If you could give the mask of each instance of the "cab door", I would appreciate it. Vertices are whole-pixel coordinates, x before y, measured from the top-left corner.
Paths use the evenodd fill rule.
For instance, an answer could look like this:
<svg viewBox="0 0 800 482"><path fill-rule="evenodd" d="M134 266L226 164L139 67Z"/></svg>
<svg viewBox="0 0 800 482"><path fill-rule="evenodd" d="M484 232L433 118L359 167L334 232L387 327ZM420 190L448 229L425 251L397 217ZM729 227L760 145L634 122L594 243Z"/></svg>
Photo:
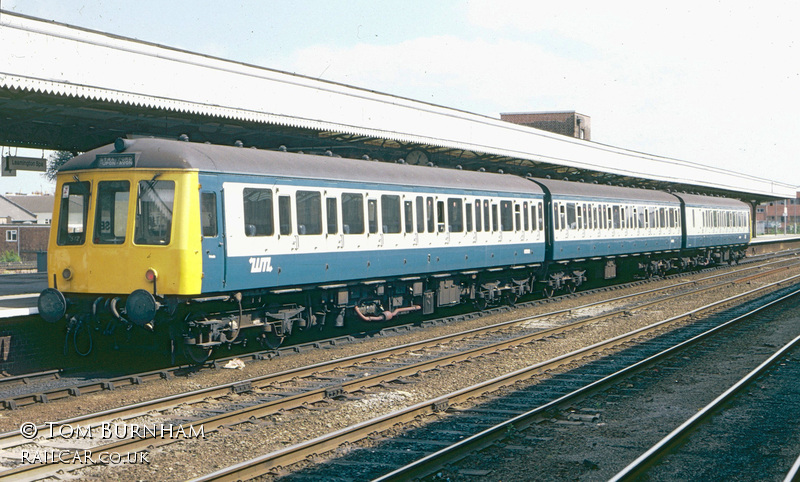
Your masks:
<svg viewBox="0 0 800 482"><path fill-rule="evenodd" d="M222 189L218 183L215 187L207 178L202 184L202 188L200 192L200 217L201 215L203 273L202 288L202 293L211 293L221 291L225 288L226 280L225 242L223 216Z"/></svg>

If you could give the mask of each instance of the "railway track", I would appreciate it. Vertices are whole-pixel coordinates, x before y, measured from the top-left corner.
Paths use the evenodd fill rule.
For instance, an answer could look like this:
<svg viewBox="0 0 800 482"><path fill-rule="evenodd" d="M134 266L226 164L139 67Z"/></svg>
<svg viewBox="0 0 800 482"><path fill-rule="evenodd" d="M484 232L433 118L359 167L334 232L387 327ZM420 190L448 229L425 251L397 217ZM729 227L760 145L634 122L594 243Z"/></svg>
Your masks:
<svg viewBox="0 0 800 482"><path fill-rule="evenodd" d="M797 432L800 427L797 415L800 405L797 396L797 383L800 378L800 335L779 348L767 359L649 449L613 477L612 482L635 480L645 474L651 477L676 480L686 477L725 479L739 478L796 480L797 467L781 470L781 461L785 464L786 458L780 448L797 447ZM714 458L697 456L710 451L708 447L713 447ZM669 465L661 464L669 456ZM694 468L690 474L688 467Z"/></svg>
<svg viewBox="0 0 800 482"><path fill-rule="evenodd" d="M567 331L575 330L599 322L597 318L587 318L578 322L549 330L517 336L507 335L503 341L491 340L476 347L462 347L449 354L430 354L424 362L391 367L399 363L395 358L401 353L418 355L423 346L444 346L446 336L420 343L343 360L340 365L332 364L325 366L317 365L254 380L202 390L181 396L168 397L145 404L138 404L118 410L62 421L61 425L86 427L112 420L127 422L135 417L151 416L154 410L171 409L180 404L199 404L213 396L230 397L230 393L255 394L255 402L243 402L237 399L232 402L239 405L250 403L254 404L221 414L207 415L220 409L212 407L198 408L192 417L183 416L179 421L201 425L208 432L218 430L294 407L310 407L314 404L344 397L349 394L413 376L415 374L502 350L538 339L563 335ZM172 441L154 437L145 437L137 440L122 440L100 446L100 450L116 453L138 453ZM389 367L378 373L357 378L337 371L376 358L389 360ZM61 468L56 464L29 464L0 474L0 477L37 477ZM473 344L480 332L493 333L508 329L513 326L532 322L529 318L454 336L445 343L450 344L465 340ZM30 442L19 434L10 433L0 439L0 446L7 448L23 447ZM296 394L275 395L276 385L289 382L289 390L295 390ZM307 383L296 381L313 375L312 387L299 387ZM662 299L661 303L674 303L677 296L690 297L694 295L685 293L668 299ZM632 309L628 307L617 311L615 316L606 312L601 317L619 316ZM576 308L559 315L570 316L576 314ZM625 343L629 337L615 341L611 346ZM561 366L569 360L563 359L558 361ZM374 365L369 368L370 372L378 371ZM586 357L587 353L580 353L577 358ZM633 333L631 337L641 336L641 333ZM364 368L356 365L358 372ZM787 268L779 268L770 274Z"/></svg>
<svg viewBox="0 0 800 482"><path fill-rule="evenodd" d="M45 379L56 371L49 371L0 379L0 387L12 384L17 381L25 381L27 386L18 388L17 393L7 394L0 399L0 406L12 410L39 403L46 403L57 400L138 385L154 380L166 379L191 373L204 367L195 367L181 365L160 369L105 378L90 377L88 381L80 374L78 383L70 383L67 376L59 383L50 383L46 388L38 389L31 381L37 379ZM259 361L279 356L283 353L334 346L355 341L354 336L340 336L273 350L260 351L221 358L211 361L205 367L218 368L235 358ZM675 289L692 286L702 283L709 283L730 277L740 276L743 272L754 271L779 264L791 267L797 261L781 259L754 266L748 266L706 276L697 280L678 282L670 287ZM481 312L424 322L422 326L428 326L481 316ZM621 302L652 295L661 288L643 291L610 300L608 302ZM413 325L399 325L382 331L393 333L414 329ZM554 300L539 300L534 302L520 303L520 307L549 302ZM607 301L585 305L584 308L599 307ZM498 307L484 311L486 313L497 313ZM620 289L616 286L602 289L607 290ZM57 378L63 374L64 370L58 370ZM644 282L637 282L633 285L644 286ZM745 282L752 278L745 278L740 282ZM569 310L564 310L564 314L571 314Z"/></svg>
<svg viewBox="0 0 800 482"><path fill-rule="evenodd" d="M200 481L217 480L244 480L261 476L288 475L286 467L298 464L307 466L290 471L296 478L315 481L327 473L342 473L341 469L347 466L350 480L406 480L425 476L545 417L552 411L610 385L626 377L763 309L766 305L723 321L710 317L646 342L628 345L634 340L651 332L660 332L666 326L687 317L698 317L734 300L728 299L684 314L568 354L562 357L493 379L333 433L234 465L196 479ZM587 364L579 370L551 377L526 389L516 389L509 394L498 391L539 374L622 345L630 347ZM347 456L331 455L329 460L318 456L343 445L348 444ZM315 457L322 462L309 468L309 457ZM492 393L484 403L470 402ZM414 423L414 428L398 429L399 425ZM375 434L391 430L391 435L384 437ZM593 417L597 414L577 414L577 417ZM794 290L789 296L798 296L800 290ZM426 417L425 422L419 422L420 417Z"/></svg>

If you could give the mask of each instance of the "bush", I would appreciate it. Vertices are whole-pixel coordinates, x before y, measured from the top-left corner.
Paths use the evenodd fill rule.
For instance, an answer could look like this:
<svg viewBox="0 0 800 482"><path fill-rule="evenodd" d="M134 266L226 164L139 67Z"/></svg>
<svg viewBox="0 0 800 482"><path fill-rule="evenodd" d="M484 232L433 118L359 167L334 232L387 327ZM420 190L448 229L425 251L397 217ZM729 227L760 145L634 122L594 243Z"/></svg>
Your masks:
<svg viewBox="0 0 800 482"><path fill-rule="evenodd" d="M8 250L1 254L0 256L0 262L20 262L21 258L17 253L13 251Z"/></svg>

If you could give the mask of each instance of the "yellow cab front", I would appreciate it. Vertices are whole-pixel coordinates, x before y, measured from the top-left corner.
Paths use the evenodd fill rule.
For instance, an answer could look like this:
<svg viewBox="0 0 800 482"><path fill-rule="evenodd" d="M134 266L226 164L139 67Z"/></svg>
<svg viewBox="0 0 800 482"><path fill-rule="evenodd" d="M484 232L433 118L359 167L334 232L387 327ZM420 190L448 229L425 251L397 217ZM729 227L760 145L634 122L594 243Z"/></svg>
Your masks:
<svg viewBox="0 0 800 482"><path fill-rule="evenodd" d="M48 268L49 286L65 294L128 295L137 290L145 290L155 295L190 295L200 293L202 268L197 172L180 170L106 169L87 171L70 171L59 175L54 213L48 251Z"/></svg>

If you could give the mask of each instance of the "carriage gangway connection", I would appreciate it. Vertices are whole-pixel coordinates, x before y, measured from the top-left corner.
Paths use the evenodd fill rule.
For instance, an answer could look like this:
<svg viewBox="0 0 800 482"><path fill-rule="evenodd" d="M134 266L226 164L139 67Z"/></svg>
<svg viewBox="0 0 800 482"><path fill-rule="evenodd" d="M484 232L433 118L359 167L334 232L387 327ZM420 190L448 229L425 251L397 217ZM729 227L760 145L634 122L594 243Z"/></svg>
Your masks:
<svg viewBox="0 0 800 482"><path fill-rule="evenodd" d="M20 317L38 315L37 300L39 293L47 287L47 275L43 273L28 273L24 274L12 274L0 275L0 320ZM781 235L762 235L753 239L748 250L748 255L756 255L788 249L800 246L800 235L794 234Z"/></svg>

